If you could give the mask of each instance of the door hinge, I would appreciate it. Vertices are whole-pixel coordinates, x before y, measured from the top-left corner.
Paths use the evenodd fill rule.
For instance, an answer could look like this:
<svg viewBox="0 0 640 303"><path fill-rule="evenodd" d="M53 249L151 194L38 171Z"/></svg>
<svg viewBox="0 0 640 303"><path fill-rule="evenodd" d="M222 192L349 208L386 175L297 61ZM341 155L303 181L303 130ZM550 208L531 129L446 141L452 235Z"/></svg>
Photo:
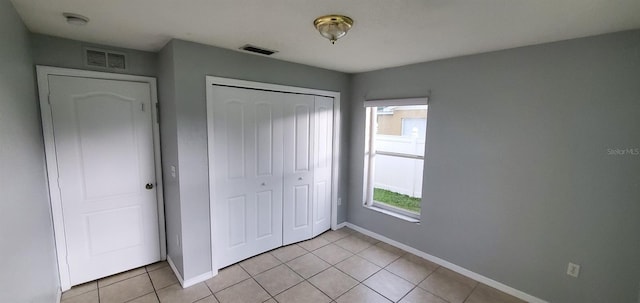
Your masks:
<svg viewBox="0 0 640 303"><path fill-rule="evenodd" d="M50 92L47 96L47 103L50 104L51 104L50 99Z"/></svg>

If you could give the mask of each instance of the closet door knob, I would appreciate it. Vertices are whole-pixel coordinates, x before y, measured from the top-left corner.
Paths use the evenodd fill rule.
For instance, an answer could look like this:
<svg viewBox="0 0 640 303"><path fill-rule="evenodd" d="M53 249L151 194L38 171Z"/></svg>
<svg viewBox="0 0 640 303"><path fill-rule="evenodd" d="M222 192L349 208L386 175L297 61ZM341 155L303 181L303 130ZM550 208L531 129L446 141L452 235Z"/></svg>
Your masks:
<svg viewBox="0 0 640 303"><path fill-rule="evenodd" d="M298 180L303 180L303 177L299 177Z"/></svg>
<svg viewBox="0 0 640 303"><path fill-rule="evenodd" d="M263 182L262 181L261 186L265 186L266 184L267 183Z"/></svg>
<svg viewBox="0 0 640 303"><path fill-rule="evenodd" d="M151 183L147 183L145 186L145 188L149 190L152 189L153 189L153 184Z"/></svg>

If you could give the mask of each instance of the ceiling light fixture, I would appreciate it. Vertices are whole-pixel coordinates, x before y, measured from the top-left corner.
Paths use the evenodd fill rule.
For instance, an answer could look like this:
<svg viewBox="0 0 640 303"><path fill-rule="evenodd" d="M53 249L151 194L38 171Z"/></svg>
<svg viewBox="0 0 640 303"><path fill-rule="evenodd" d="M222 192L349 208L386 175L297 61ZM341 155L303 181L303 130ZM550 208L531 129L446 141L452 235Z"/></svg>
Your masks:
<svg viewBox="0 0 640 303"><path fill-rule="evenodd" d="M349 17L341 15L328 15L315 18L314 25L321 35L326 38L330 40L333 45L337 40L345 35L349 31L353 24L353 20Z"/></svg>
<svg viewBox="0 0 640 303"><path fill-rule="evenodd" d="M65 12L63 15L66 19L67 23L74 25L85 25L89 22L89 18L78 14Z"/></svg>

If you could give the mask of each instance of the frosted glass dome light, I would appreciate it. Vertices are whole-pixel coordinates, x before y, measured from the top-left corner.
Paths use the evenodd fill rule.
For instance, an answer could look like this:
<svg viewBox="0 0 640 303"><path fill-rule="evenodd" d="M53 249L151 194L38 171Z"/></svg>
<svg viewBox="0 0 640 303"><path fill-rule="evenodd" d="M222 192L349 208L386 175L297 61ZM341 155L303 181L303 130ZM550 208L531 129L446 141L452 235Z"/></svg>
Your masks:
<svg viewBox="0 0 640 303"><path fill-rule="evenodd" d="M332 44L333 44L347 33L353 25L353 20L347 16L337 15L328 15L317 18L314 22L314 25L321 35L326 38L330 40Z"/></svg>

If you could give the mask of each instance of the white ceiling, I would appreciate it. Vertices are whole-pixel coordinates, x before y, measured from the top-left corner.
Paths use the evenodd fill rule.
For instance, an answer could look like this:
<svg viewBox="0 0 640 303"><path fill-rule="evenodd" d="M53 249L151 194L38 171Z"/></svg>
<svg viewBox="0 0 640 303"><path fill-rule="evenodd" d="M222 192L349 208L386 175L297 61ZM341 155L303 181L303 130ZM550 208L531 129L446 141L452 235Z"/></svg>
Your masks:
<svg viewBox="0 0 640 303"><path fill-rule="evenodd" d="M109 45L158 52L172 37L235 50L247 43L278 51L273 58L346 72L360 72L439 59L612 32L640 28L640 0L181 0L12 0L17 11L32 32ZM316 17L332 13L344 14L353 18L355 23L351 31L333 46L317 33L312 23ZM79 13L92 19L87 26L77 26L66 24L61 12Z"/></svg>

